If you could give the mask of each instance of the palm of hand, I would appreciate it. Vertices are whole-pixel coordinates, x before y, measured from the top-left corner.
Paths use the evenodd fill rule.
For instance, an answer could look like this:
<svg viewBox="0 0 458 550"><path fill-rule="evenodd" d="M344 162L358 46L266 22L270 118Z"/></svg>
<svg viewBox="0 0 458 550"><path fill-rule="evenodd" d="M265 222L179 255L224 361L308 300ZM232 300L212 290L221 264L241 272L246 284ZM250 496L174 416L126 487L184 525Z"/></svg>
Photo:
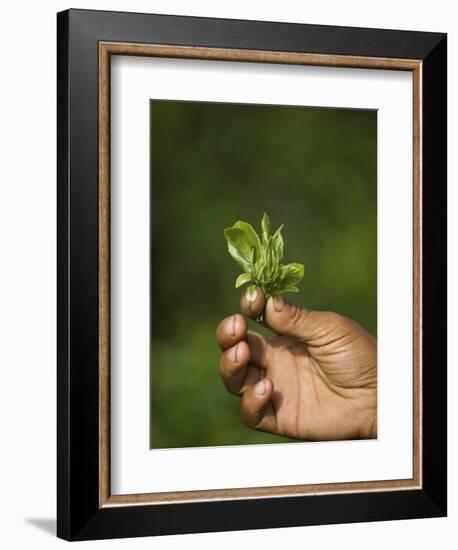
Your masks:
<svg viewBox="0 0 458 550"><path fill-rule="evenodd" d="M374 412L376 405L376 369L373 339L356 325L345 319L343 323L338 323L315 340L307 343L289 336L279 336L269 341L269 351L266 355L264 374L273 381L272 406L261 421L258 428L290 437L305 440L347 439L371 437L375 429ZM368 361L368 356L372 356L374 361Z"/></svg>

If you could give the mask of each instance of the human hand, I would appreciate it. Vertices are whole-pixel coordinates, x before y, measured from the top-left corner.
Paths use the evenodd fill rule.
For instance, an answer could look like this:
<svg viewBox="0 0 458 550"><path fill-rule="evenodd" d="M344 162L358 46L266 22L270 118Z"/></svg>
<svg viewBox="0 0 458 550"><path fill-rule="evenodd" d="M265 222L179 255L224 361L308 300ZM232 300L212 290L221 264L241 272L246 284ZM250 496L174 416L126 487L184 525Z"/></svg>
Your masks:
<svg viewBox="0 0 458 550"><path fill-rule="evenodd" d="M355 322L336 313L306 310L289 303L280 296L266 300L259 287L254 295L243 294L241 301L243 314L256 319L265 307L264 324L277 334L273 339L247 330L247 320L238 313L221 321L217 329L217 340L223 352L220 365L221 375L227 390L242 397L241 418L250 427L275 434L308 441L376 438L377 415L376 411L377 397L376 340Z"/></svg>

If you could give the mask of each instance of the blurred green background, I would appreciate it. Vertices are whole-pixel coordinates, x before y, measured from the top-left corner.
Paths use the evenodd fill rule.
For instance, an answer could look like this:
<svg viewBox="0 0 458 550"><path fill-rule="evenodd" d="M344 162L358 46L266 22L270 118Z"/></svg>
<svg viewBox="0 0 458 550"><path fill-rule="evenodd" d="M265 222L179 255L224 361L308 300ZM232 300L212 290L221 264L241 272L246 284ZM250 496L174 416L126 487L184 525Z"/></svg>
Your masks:
<svg viewBox="0 0 458 550"><path fill-rule="evenodd" d="M233 287L239 270L227 252L223 229L240 219L251 222L258 231L263 210L270 214L273 229L284 222L285 262L295 261L305 263L305 278L300 284L301 293L289 297L309 308L337 311L356 320L374 335L376 331L377 253L377 115L374 111L163 101L151 101L151 448L272 443L292 440L255 431L244 426L239 418L239 397L228 394L219 377L219 351L215 339L215 328L221 319L239 310L240 291Z"/></svg>

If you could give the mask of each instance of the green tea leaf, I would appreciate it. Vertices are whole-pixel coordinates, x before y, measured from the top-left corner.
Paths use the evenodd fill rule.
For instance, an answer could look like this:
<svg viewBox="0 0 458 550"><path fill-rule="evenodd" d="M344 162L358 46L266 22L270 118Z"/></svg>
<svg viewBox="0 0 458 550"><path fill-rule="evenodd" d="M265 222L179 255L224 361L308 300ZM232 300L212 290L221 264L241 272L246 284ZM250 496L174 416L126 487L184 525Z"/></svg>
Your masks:
<svg viewBox="0 0 458 550"><path fill-rule="evenodd" d="M280 275L279 279L282 285L285 286L294 285L301 281L304 275L304 265L297 263L291 263L286 265L281 266Z"/></svg>
<svg viewBox="0 0 458 550"><path fill-rule="evenodd" d="M243 271L238 277L235 284L236 288L249 283L248 292L254 293L259 285L267 298L271 296L288 292L300 292L296 285L304 277L304 265L297 263L292 263L285 265L281 264L284 252L284 243L282 234L283 224L278 228L273 235L269 234L271 229L269 216L264 212L261 223L261 239L251 225L243 221L238 221L231 227L224 230L229 253Z"/></svg>
<svg viewBox="0 0 458 550"><path fill-rule="evenodd" d="M237 221L233 227L241 230L245 233L246 241L250 247L250 248L254 249L254 259L258 258L260 255L261 244L258 236L252 225L246 222L241 221Z"/></svg>
<svg viewBox="0 0 458 550"><path fill-rule="evenodd" d="M272 279L273 275L278 264L277 260L276 262L275 252L271 238L269 238L269 240L266 251L266 261L267 269L266 269L268 276L269 279Z"/></svg>
<svg viewBox="0 0 458 550"><path fill-rule="evenodd" d="M263 283L268 281L267 263L265 259L263 259L257 264L256 275L256 279L261 283Z"/></svg>
<svg viewBox="0 0 458 550"><path fill-rule="evenodd" d="M270 219L267 213L264 212L263 215L261 223L262 233L262 242L265 246L268 242L270 234Z"/></svg>
<svg viewBox="0 0 458 550"><path fill-rule="evenodd" d="M277 295L289 292L293 292L295 293L299 292L299 289L295 286L291 285L289 286L275 288L274 292L276 296Z"/></svg>
<svg viewBox="0 0 458 550"><path fill-rule="evenodd" d="M252 277L250 273L244 273L240 275L237 278L235 285L236 288L238 288L252 280Z"/></svg>
<svg viewBox="0 0 458 550"><path fill-rule="evenodd" d="M284 243L283 238L281 232L284 226L283 223L276 231L272 237L272 243L275 249L275 253L278 264L283 258Z"/></svg>
<svg viewBox="0 0 458 550"><path fill-rule="evenodd" d="M228 248L228 252L243 271L247 272L251 272L253 254L252 249L247 241L245 232L238 228L232 227L224 230L224 234L227 241Z"/></svg>

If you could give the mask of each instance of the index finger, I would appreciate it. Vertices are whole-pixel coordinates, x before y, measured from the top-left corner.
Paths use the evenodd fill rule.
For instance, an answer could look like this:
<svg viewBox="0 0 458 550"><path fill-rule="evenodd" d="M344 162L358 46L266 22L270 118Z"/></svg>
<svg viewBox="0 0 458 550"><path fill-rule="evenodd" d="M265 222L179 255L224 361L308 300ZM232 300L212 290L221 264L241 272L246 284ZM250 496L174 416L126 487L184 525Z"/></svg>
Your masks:
<svg viewBox="0 0 458 550"><path fill-rule="evenodd" d="M257 319L263 310L266 304L266 300L263 291L260 287L255 287L254 292L249 289L245 291L241 298L240 304L242 312L247 316L253 319Z"/></svg>

